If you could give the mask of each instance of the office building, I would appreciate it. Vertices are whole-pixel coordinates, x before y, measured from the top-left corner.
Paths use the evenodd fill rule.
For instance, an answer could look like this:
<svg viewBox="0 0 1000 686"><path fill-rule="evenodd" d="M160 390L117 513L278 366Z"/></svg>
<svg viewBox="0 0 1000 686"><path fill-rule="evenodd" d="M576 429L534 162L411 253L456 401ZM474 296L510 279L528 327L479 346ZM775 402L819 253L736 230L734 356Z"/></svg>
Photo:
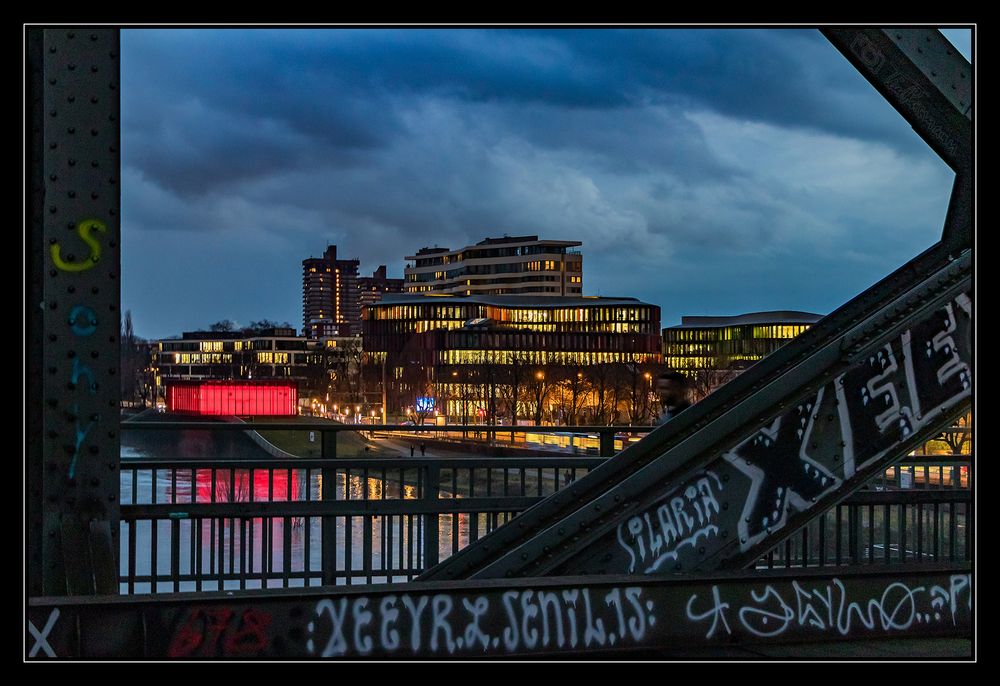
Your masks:
<svg viewBox="0 0 1000 686"><path fill-rule="evenodd" d="M744 368L776 350L820 320L823 315L793 311L770 311L731 316L683 316L681 324L663 329L663 352L665 365L683 372L695 372L699 370L730 370Z"/></svg>
<svg viewBox="0 0 1000 686"><path fill-rule="evenodd" d="M390 414L428 394L434 395L451 416L455 416L455 398L474 394L481 399L487 377L509 386L512 370L532 368L531 374L562 374L567 368L582 375L592 367L607 369L611 365L645 377L642 383L644 388L662 359L659 330L660 308L633 298L488 296L430 296L386 294L381 302L366 308L364 326L365 355L368 365L384 365Z"/></svg>
<svg viewBox="0 0 1000 686"><path fill-rule="evenodd" d="M537 236L505 237L499 238L488 238L474 245L455 250L444 248L423 248L414 255L407 256L408 263L404 271L405 291L412 294L426 294L437 293L468 296L483 295L580 296L583 287L582 254L573 248L583 244L578 241L540 240Z"/></svg>

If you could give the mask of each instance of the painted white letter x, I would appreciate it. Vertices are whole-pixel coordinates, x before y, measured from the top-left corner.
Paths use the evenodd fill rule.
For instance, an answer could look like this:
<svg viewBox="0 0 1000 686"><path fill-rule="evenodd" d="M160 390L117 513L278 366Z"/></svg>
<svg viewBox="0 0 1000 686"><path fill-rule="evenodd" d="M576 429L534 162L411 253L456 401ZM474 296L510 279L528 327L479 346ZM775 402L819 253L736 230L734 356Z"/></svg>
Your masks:
<svg viewBox="0 0 1000 686"><path fill-rule="evenodd" d="M44 627L40 632L30 620L28 622L28 628L31 635L35 638L35 642L29 653L29 657L35 657L40 649L45 651L46 655L50 657L56 657L56 654L48 642L47 637L58 618L60 613L59 609L55 607L50 614Z"/></svg>

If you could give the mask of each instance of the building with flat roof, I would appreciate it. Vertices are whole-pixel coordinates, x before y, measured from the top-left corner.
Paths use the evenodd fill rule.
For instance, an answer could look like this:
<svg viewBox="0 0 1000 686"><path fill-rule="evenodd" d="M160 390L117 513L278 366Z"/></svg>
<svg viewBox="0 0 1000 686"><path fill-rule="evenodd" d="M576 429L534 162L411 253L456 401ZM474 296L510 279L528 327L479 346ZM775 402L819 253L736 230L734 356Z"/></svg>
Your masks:
<svg viewBox="0 0 1000 686"><path fill-rule="evenodd" d="M303 261L303 334L309 338L354 336L359 335L361 330L358 275L360 261L356 259L344 260L337 259L337 246L329 245L321 258L309 258Z"/></svg>
<svg viewBox="0 0 1000 686"><path fill-rule="evenodd" d="M181 339L165 339L156 341L156 355L161 377L166 380L294 379L307 377L305 370L309 349L308 340L290 328L277 328L258 331L218 332L205 331L183 332Z"/></svg>
<svg viewBox="0 0 1000 686"><path fill-rule="evenodd" d="M404 278L388 278L386 265L380 265L373 273L372 277L358 277L358 300L360 309L380 301L384 293L399 293L404 291ZM361 314L359 310L359 323Z"/></svg>
<svg viewBox="0 0 1000 686"><path fill-rule="evenodd" d="M298 397L304 400L313 399L328 405L349 402L377 403L379 393L373 388L366 393L361 381L361 336L312 339L299 335L291 327L254 331L220 332L203 331L185 332L179 339L164 339L151 342L157 390L179 382L276 381L293 383L298 388Z"/></svg>
<svg viewBox="0 0 1000 686"><path fill-rule="evenodd" d="M363 337L367 364L384 365L388 408L390 415L433 395L437 409L453 417L468 416L468 405L494 415L497 409L484 398L488 385L502 395L523 381L526 388L536 381L551 383L571 369L574 380L599 367L603 374L616 365L641 379L641 390L646 389L662 357L659 330L660 308L633 298L593 297L536 297L497 295L449 296L386 294L381 302L365 308Z"/></svg>
<svg viewBox="0 0 1000 686"><path fill-rule="evenodd" d="M578 241L540 240L537 235L515 237L487 238L474 245L455 250L436 247L426 247L407 257L408 263L404 271L405 291L412 294L441 293L457 295L509 295L564 296L581 295L583 285L582 254L573 248L583 245Z"/></svg>
<svg viewBox="0 0 1000 686"><path fill-rule="evenodd" d="M699 370L728 370L744 368L776 350L820 320L823 315L794 311L770 311L731 316L683 316L680 325L664 328L662 332L664 362L670 367L686 373L693 373Z"/></svg>

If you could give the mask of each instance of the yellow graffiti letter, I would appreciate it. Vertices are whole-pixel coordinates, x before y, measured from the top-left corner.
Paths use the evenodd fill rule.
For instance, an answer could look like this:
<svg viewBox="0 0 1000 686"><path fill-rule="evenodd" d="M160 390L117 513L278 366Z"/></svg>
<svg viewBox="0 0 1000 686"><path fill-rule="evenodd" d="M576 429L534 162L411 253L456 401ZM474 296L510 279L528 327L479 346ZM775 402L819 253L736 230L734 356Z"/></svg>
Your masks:
<svg viewBox="0 0 1000 686"><path fill-rule="evenodd" d="M102 222L95 219L81 221L77 226L77 232L83 242L89 246L91 252L88 258L80 262L64 262L60 254L60 245L57 241L50 245L50 253L55 266L64 271L79 272L92 268L100 260L101 247L97 240L91 236L91 231L95 230L105 233L108 227Z"/></svg>

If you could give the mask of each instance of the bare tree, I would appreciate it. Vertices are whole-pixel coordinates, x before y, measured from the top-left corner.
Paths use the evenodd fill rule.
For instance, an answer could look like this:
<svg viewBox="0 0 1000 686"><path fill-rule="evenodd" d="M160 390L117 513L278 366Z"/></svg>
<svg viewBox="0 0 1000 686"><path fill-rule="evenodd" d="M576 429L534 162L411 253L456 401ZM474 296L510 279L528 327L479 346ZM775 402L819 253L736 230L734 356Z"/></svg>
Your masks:
<svg viewBox="0 0 1000 686"><path fill-rule="evenodd" d="M968 445L971 450L971 413L968 413L961 417L948 429L943 432L939 439L945 442L950 449L952 454L963 454L967 452L964 448Z"/></svg>
<svg viewBox="0 0 1000 686"><path fill-rule="evenodd" d="M623 367L623 384L626 394L626 419L630 425L641 425L651 421L654 413L653 386L656 378L660 372L659 364L625 363Z"/></svg>
<svg viewBox="0 0 1000 686"><path fill-rule="evenodd" d="M516 426L519 414L519 406L530 371L527 354L522 352L514 352L511 357L510 363L503 367L504 376L503 383L500 388L507 412L510 416L512 426Z"/></svg>
<svg viewBox="0 0 1000 686"><path fill-rule="evenodd" d="M628 400L631 394L631 389L630 372L625 363L619 362L611 364L611 378L609 412L610 410L609 424L618 424L619 420L622 415L622 407Z"/></svg>
<svg viewBox="0 0 1000 686"><path fill-rule="evenodd" d="M551 367L550 372L558 381L558 386L556 390L556 402L560 411L562 422L567 425L575 425L579 423L579 419L590 385L583 366L578 364L573 364L560 367Z"/></svg>
<svg viewBox="0 0 1000 686"><path fill-rule="evenodd" d="M554 385L558 380L551 366L546 374L546 367L529 368L525 381L525 386L527 405L532 413L534 422L537 426L541 424L545 401L551 392Z"/></svg>
<svg viewBox="0 0 1000 686"><path fill-rule="evenodd" d="M135 335L130 310L126 310L121 324L120 343L119 379L120 385L121 399L131 404L139 399L145 407L147 397L151 395L153 382L150 378L151 373L152 359L147 342ZM92 379L87 380L92 383Z"/></svg>
<svg viewBox="0 0 1000 686"><path fill-rule="evenodd" d="M481 362L475 366L475 373L478 381L477 388L481 402L485 412L484 418L487 424L496 425L499 412L499 402L501 398L501 383L504 376L498 353L494 351L486 351Z"/></svg>
<svg viewBox="0 0 1000 686"><path fill-rule="evenodd" d="M691 403L699 402L723 385L735 378L751 366L753 362L743 361L732 362L728 367L721 369L704 369L694 370L688 374L689 378L689 386L691 390Z"/></svg>
<svg viewBox="0 0 1000 686"><path fill-rule="evenodd" d="M594 403L592 412L595 424L612 424L614 417L612 401L615 369L613 363L602 362L589 366L586 376L593 393Z"/></svg>

